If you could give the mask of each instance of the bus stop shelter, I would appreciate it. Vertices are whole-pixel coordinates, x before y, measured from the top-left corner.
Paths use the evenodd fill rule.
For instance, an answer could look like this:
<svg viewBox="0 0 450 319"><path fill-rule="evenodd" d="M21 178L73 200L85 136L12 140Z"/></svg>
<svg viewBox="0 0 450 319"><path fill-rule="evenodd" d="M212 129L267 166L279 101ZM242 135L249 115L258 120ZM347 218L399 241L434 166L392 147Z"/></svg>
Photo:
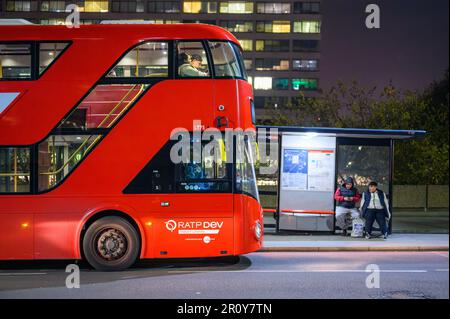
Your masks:
<svg viewBox="0 0 450 319"><path fill-rule="evenodd" d="M393 189L392 185L394 168L394 141L411 139L423 137L427 132L415 130L391 130L311 127L265 126L258 126L258 139L265 138L260 135L265 133L267 142L278 140L278 165L276 191L261 191L260 195L277 195L276 208L266 209L265 212L273 212L276 223L276 231L327 232L335 232L335 207L334 192L343 179L349 176L354 178L356 186L362 194L370 181L376 181L379 188L385 191L388 198L392 216L389 225L389 232L392 232L392 218L396 218L392 210Z"/></svg>

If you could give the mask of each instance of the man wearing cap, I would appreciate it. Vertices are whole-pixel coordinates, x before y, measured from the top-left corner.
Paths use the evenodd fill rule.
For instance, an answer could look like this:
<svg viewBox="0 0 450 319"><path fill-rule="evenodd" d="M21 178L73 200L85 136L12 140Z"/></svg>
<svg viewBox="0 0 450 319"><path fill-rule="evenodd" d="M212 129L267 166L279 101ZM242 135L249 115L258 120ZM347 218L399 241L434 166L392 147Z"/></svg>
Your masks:
<svg viewBox="0 0 450 319"><path fill-rule="evenodd" d="M389 220L391 215L389 209L389 203L385 193L382 190L378 189L378 184L373 181L369 183L369 187L368 191L364 192L363 195L360 207L362 216L366 221L365 226L366 236L367 240L371 238L371 234L374 221L376 220L381 229L384 239L386 239L388 235L388 229L386 219Z"/></svg>
<svg viewBox="0 0 450 319"><path fill-rule="evenodd" d="M200 71L201 66L202 62L202 57L198 54L192 54L190 57L189 63L182 64L179 68L179 75L182 77L204 77L208 76L207 73Z"/></svg>
<svg viewBox="0 0 450 319"><path fill-rule="evenodd" d="M349 225L347 221L350 214L352 220L361 216L355 206L357 202L361 199L361 195L358 190L358 189L354 187L354 182L352 177L347 177L344 184L339 187L336 191L334 197L337 202L336 213L336 226L343 230L342 236L347 236L347 229Z"/></svg>

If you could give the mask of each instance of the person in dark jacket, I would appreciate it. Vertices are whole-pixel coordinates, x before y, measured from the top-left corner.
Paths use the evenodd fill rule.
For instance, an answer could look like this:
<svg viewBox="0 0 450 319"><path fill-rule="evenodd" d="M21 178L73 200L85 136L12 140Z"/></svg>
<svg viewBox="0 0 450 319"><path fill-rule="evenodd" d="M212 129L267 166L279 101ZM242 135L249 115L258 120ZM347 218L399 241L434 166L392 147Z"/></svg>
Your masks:
<svg viewBox="0 0 450 319"><path fill-rule="evenodd" d="M339 187L336 191L334 197L337 202L336 213L336 225L343 230L342 236L347 235L347 229L350 225L348 222L348 218L350 214L352 220L360 217L359 211L355 207L356 203L361 199L361 195L358 190L354 185L354 181L352 177L347 177L344 184Z"/></svg>
<svg viewBox="0 0 450 319"><path fill-rule="evenodd" d="M366 238L370 240L374 221L376 220L381 229L384 238L386 239L388 235L388 229L386 219L389 220L391 216L389 209L389 203L385 193L382 190L378 189L378 184L374 181L369 183L369 187L368 191L364 192L363 195L360 207L362 215L362 217L366 220L365 225Z"/></svg>

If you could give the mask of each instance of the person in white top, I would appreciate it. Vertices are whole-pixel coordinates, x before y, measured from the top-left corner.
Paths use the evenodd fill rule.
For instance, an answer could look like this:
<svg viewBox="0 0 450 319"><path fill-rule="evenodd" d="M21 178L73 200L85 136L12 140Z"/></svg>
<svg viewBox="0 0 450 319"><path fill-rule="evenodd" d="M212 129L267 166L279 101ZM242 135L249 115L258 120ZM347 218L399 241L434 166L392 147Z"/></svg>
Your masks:
<svg viewBox="0 0 450 319"><path fill-rule="evenodd" d="M368 191L364 192L362 198L360 208L362 217L366 220L365 224L366 238L369 239L371 238L371 234L374 221L376 220L381 229L384 238L386 239L388 235L388 229L386 219L390 219L391 216L389 208L389 202L385 194L382 190L378 189L378 184L375 182L370 182Z"/></svg>

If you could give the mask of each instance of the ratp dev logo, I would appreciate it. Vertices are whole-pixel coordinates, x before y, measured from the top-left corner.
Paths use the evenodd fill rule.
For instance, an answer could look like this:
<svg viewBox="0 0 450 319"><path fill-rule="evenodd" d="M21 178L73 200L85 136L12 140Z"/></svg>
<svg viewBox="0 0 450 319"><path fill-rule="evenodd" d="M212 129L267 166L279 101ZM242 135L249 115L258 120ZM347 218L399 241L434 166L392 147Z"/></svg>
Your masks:
<svg viewBox="0 0 450 319"><path fill-rule="evenodd" d="M166 228L171 232L172 232L176 229L177 225L176 221L172 220L168 220L170 221L165 222Z"/></svg>

